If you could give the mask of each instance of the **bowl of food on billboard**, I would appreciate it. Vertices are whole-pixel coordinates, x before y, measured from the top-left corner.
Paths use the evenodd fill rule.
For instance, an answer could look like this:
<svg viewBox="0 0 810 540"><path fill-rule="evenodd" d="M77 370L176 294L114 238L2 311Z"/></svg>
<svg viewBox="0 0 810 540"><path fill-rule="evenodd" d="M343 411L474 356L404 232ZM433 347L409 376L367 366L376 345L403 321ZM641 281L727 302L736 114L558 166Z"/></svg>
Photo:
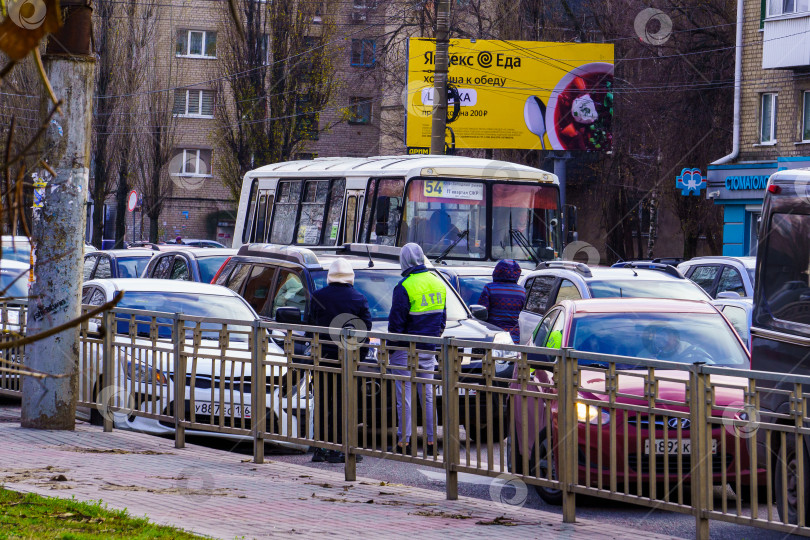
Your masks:
<svg viewBox="0 0 810 540"><path fill-rule="evenodd" d="M545 129L552 149L563 150L606 151L611 150L612 140L613 97L613 65L609 63L595 62L582 65L571 70L562 77L551 93L545 111Z"/></svg>

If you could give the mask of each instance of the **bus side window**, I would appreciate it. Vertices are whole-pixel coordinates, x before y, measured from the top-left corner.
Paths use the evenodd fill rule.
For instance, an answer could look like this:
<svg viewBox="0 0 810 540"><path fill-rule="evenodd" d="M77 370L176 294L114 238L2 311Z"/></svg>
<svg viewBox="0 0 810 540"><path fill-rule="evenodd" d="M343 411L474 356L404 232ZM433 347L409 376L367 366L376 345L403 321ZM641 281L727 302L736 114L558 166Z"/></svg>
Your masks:
<svg viewBox="0 0 810 540"><path fill-rule="evenodd" d="M266 191L262 191L260 195L255 221L255 226L251 236L251 241L256 242L264 242L267 235L267 228L269 224L274 202L274 196L272 192Z"/></svg>
<svg viewBox="0 0 810 540"><path fill-rule="evenodd" d="M253 179L250 192L248 206L245 217L246 223L245 223L242 235L242 242L245 243L249 242L249 238L252 232L253 228L254 211L256 206L258 191L258 179Z"/></svg>
<svg viewBox="0 0 810 540"><path fill-rule="evenodd" d="M355 238L357 223L357 213L358 207L356 195L351 195L347 198L346 205L346 211L345 228L344 243L355 243Z"/></svg>
<svg viewBox="0 0 810 540"><path fill-rule="evenodd" d="M370 181L367 193L363 223L360 237L360 241L386 245L396 245L397 230L402 212L402 205L405 184L404 179L381 179ZM380 220L377 211L381 204L385 204L388 211L387 219ZM387 201L380 204L380 200ZM378 230L378 222L381 226Z"/></svg>

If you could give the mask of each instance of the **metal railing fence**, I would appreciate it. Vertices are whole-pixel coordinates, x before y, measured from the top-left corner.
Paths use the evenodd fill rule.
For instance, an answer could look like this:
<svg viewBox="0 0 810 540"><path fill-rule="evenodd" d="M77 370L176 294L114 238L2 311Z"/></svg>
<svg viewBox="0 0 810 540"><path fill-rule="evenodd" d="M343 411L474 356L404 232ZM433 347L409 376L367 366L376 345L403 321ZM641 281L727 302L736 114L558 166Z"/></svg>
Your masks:
<svg viewBox="0 0 810 540"><path fill-rule="evenodd" d="M711 519L810 536L806 513L806 488L810 488L807 446L810 439L810 377L750 371L703 364L682 364L561 349L549 349L466 340L431 338L261 322L195 318L186 315L117 309L82 324L79 400L108 431L117 425L155 433L172 433L179 448L191 432L253 441L255 462L263 462L265 441L301 450L312 447L344 453L346 480L356 479L356 456L374 456L445 470L447 498L458 497L458 472L519 481L535 487L545 501L561 505L565 522L575 521L577 496L602 498L694 515L698 538L707 538ZM19 394L19 378L0 370L0 393ZM9 308L1 306L5 340L19 330L19 321L9 324ZM6 361L18 361L21 351L3 350ZM411 425L410 445L398 448ZM771 411L765 405L776 401L786 405Z"/></svg>

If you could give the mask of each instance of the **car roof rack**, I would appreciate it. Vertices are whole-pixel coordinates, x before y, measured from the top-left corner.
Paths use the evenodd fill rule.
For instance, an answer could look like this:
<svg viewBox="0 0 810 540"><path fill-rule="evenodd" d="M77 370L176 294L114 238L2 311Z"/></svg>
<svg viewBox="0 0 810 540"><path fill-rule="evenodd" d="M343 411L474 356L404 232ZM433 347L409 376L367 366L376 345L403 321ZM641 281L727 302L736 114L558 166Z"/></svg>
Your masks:
<svg viewBox="0 0 810 540"><path fill-rule="evenodd" d="M321 268L321 264L317 256L312 250L303 247L282 245L261 243L244 244L238 251L238 255L261 257L269 257L298 263L307 267L316 267Z"/></svg>
<svg viewBox="0 0 810 540"><path fill-rule="evenodd" d="M673 266L675 266L685 261L686 259L682 257L659 257L652 259L653 264L654 263L667 264Z"/></svg>
<svg viewBox="0 0 810 540"><path fill-rule="evenodd" d="M592 277L591 269L584 263L574 261L560 260L554 261L542 261L537 265L535 269L549 269L554 268L572 270L577 272L586 277Z"/></svg>
<svg viewBox="0 0 810 540"><path fill-rule="evenodd" d="M676 268L672 265L654 262L647 262L638 261L634 262L629 262L617 263L611 266L613 268L621 268L642 269L660 271L668 274L680 279L684 279L683 274Z"/></svg>
<svg viewBox="0 0 810 540"><path fill-rule="evenodd" d="M127 248L149 248L155 251L160 251L159 245L149 242L140 241L136 242L128 243Z"/></svg>

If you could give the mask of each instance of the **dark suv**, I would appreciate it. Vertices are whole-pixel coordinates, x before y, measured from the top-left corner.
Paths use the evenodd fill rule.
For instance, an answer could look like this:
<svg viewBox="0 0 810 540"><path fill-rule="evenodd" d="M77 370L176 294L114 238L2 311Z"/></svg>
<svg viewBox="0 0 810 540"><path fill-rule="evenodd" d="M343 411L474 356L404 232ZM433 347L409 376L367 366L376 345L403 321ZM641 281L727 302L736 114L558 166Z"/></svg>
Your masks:
<svg viewBox="0 0 810 540"><path fill-rule="evenodd" d="M346 259L353 267L355 274L354 287L367 297L373 322L372 331L387 332L388 318L392 302L393 289L402 278L398 260L400 248L380 245L350 244L336 248L312 250L304 248L266 244L249 244L241 247L238 254L228 259L214 278L213 283L227 287L240 294L265 320L274 320L279 307L299 309L300 321L306 320L311 292L325 286L329 266L338 256ZM486 319L486 310L477 306L468 309L454 288L447 283L447 323L444 337L512 344L510 335L499 328L474 317L473 312L482 319ZM498 356L496 371L498 377L511 377L511 366L508 360L514 356L506 351L494 351ZM462 372L481 374L481 361L466 357L461 366ZM480 424L466 431L473 438L486 431L486 426ZM465 400L460 399L462 418ZM441 398L437 398L437 412L440 408ZM503 414L497 416L496 422L503 420ZM483 410L480 419L486 419ZM470 419L477 415L471 411ZM494 434L498 426L493 426Z"/></svg>

